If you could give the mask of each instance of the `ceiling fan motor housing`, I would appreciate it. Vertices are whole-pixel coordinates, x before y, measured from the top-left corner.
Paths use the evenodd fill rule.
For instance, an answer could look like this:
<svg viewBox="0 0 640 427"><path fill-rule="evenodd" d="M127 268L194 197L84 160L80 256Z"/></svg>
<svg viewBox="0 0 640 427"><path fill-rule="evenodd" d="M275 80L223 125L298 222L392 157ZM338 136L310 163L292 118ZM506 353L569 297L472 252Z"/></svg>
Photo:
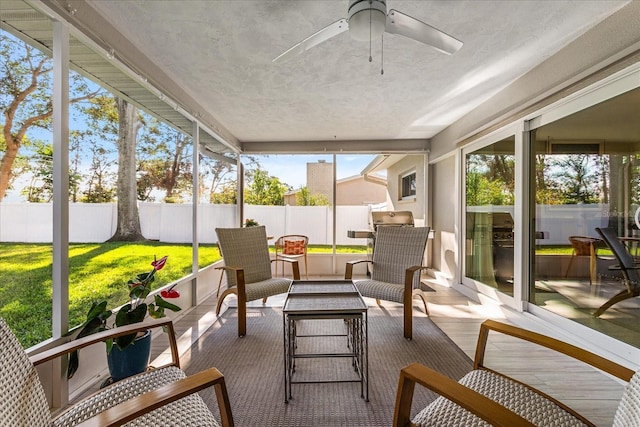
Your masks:
<svg viewBox="0 0 640 427"><path fill-rule="evenodd" d="M352 38L359 41L368 41L380 38L385 29L387 11L386 6L386 0L350 0L348 12L348 18L349 32Z"/></svg>

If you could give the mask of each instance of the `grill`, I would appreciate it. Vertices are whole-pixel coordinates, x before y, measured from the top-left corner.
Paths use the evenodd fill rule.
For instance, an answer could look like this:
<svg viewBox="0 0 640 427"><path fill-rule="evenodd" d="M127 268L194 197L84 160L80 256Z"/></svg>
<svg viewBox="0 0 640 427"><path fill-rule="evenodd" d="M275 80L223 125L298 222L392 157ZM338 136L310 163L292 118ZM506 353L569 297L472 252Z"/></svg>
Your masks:
<svg viewBox="0 0 640 427"><path fill-rule="evenodd" d="M492 234L493 256L493 263L495 271L495 277L498 282L512 282L514 269L514 232L513 234L514 221L510 213L506 212L494 212L492 215Z"/></svg>
<svg viewBox="0 0 640 427"><path fill-rule="evenodd" d="M372 260L375 243L375 238L378 227L384 226L407 227L407 226L414 227L414 219L411 211L376 211L370 213L369 220L369 230L348 230L347 235L351 238L367 238L367 259ZM371 273L370 266L368 272Z"/></svg>

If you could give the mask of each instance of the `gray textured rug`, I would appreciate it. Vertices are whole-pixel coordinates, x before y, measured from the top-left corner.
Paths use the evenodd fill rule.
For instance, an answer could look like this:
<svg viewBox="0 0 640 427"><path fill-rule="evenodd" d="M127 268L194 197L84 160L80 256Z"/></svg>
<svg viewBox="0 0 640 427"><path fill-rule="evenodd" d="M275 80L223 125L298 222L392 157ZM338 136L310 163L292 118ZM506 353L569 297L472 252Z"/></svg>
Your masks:
<svg viewBox="0 0 640 427"><path fill-rule="evenodd" d="M248 308L247 337L237 338L237 314L235 309L229 309L213 327L209 329L191 349L190 365L184 368L190 374L212 366L217 367L225 376L236 426L389 426L392 422L397 384L400 368L412 362L420 362L457 380L471 369L471 360L423 313L414 308L414 338L410 342L403 338L401 305L382 308L375 306L369 308L369 403L360 398L360 383L312 384L293 384L293 399L284 404L282 313L278 307ZM296 374L312 379L341 378L352 373L348 359L310 359L299 361ZM436 396L417 386L413 407L414 414ZM317 332L341 327L340 321L305 321L305 327ZM212 391L205 391L203 397L209 402L215 402ZM311 345L329 345L318 341L328 338L305 338L316 341Z"/></svg>

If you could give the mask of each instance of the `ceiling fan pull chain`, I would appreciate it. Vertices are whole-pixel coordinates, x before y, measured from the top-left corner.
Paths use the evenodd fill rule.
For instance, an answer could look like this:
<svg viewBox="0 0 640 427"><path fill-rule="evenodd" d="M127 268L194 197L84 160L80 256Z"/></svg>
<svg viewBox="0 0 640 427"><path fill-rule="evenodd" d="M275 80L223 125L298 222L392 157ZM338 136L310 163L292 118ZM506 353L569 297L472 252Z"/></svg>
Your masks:
<svg viewBox="0 0 640 427"><path fill-rule="evenodd" d="M381 75L385 74L384 73L383 65L384 63L384 35L381 35Z"/></svg>
<svg viewBox="0 0 640 427"><path fill-rule="evenodd" d="M372 60L372 39L371 35L372 27L372 21L371 8L369 8L369 55L369 61L371 64ZM371 0L369 2L370 6L371 4Z"/></svg>

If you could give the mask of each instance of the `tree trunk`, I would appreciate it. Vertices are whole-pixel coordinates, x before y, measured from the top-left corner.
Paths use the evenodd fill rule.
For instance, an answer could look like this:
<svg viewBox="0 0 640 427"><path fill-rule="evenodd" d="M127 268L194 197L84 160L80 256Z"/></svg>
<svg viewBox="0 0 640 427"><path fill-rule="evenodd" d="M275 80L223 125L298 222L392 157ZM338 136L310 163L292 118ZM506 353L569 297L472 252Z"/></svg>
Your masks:
<svg viewBox="0 0 640 427"><path fill-rule="evenodd" d="M11 139L6 139L6 150L4 154L0 160L0 202L4 197L8 189L11 178L11 174L14 161L18 153L19 145L15 144ZM10 132L5 132L5 134L10 134Z"/></svg>
<svg viewBox="0 0 640 427"><path fill-rule="evenodd" d="M118 146L118 167L117 190L117 229L114 235L109 241L140 241L146 239L142 236L137 203L136 180L136 156L135 156L137 133L140 128L141 124L137 118L137 108L124 100L117 98L116 100L119 117Z"/></svg>

